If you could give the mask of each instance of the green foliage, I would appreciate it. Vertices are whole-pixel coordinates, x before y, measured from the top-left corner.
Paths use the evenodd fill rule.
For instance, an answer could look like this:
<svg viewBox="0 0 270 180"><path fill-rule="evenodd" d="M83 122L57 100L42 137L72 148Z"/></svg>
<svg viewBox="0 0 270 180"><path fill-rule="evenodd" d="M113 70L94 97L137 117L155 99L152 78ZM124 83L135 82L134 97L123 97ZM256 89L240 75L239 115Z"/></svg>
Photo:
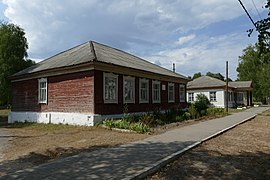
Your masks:
<svg viewBox="0 0 270 180"><path fill-rule="evenodd" d="M185 120L189 120L191 116L192 115L188 112L185 112L183 115L183 119Z"/></svg>
<svg viewBox="0 0 270 180"><path fill-rule="evenodd" d="M109 127L110 128L126 129L134 131L140 133L146 133L150 131L150 127L147 125L139 122L135 123L132 123L122 119L120 120L107 120L103 121L103 123L102 124Z"/></svg>
<svg viewBox="0 0 270 180"><path fill-rule="evenodd" d="M257 101L253 102L254 105L262 105L262 102L255 102Z"/></svg>
<svg viewBox="0 0 270 180"><path fill-rule="evenodd" d="M207 115L211 116L220 115L224 115L226 113L224 108L221 108L211 107L207 109Z"/></svg>
<svg viewBox="0 0 270 180"><path fill-rule="evenodd" d="M253 93L253 97L258 101L263 101L265 98L270 96L270 90L269 92L270 86L269 80L270 78L270 63L265 63L266 59L270 59L270 52L262 55L260 55L260 52L258 44L254 45L256 46L249 45L246 49L243 50L243 55L239 57L239 62L237 70L238 74L238 79L242 81L248 80L252 80L254 85Z"/></svg>
<svg viewBox="0 0 270 180"><path fill-rule="evenodd" d="M269 32L270 24L270 0L267 0L267 2L265 6L266 9L268 9L268 17L264 19L260 20L255 23L257 33L258 31L258 42L260 55L261 54L269 53L270 51L270 30ZM249 37L253 31L253 29L250 29L248 30L249 34L248 33ZM270 59L264 59L265 64L266 63L270 63Z"/></svg>
<svg viewBox="0 0 270 180"><path fill-rule="evenodd" d="M207 111L206 111L210 104L210 102L208 98L203 94L198 94L196 98L196 100L194 104L196 110L201 116L206 115Z"/></svg>
<svg viewBox="0 0 270 180"><path fill-rule="evenodd" d="M152 114L148 113L144 113L143 115L139 117L139 122L150 126L154 124L154 119Z"/></svg>
<svg viewBox="0 0 270 180"><path fill-rule="evenodd" d="M201 72L197 72L199 73L195 73L192 78L193 79L194 79L198 78L202 76Z"/></svg>
<svg viewBox="0 0 270 180"><path fill-rule="evenodd" d="M211 77L224 81L224 76L222 74L218 73L207 72L206 75L207 76Z"/></svg>
<svg viewBox="0 0 270 180"><path fill-rule="evenodd" d="M27 57L27 52L28 46L24 31L18 26L11 23L6 23L0 22L0 93L0 105L2 105L7 104L11 102L11 95L10 82L8 79L9 76L21 70L34 64L34 62L26 59Z"/></svg>
<svg viewBox="0 0 270 180"><path fill-rule="evenodd" d="M196 109L194 104L191 104L188 109L188 113L190 114L191 119L196 119L199 115Z"/></svg>

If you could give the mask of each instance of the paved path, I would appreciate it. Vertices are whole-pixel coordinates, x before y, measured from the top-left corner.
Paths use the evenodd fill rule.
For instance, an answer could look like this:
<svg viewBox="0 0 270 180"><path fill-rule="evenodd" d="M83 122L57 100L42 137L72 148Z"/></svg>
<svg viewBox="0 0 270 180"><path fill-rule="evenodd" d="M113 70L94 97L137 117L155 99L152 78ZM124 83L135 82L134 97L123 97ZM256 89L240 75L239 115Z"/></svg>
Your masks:
<svg viewBox="0 0 270 180"><path fill-rule="evenodd" d="M243 121L267 109L266 107L261 107L259 108L253 108L245 111L221 118L198 123L193 125L187 126L169 131L163 134L151 137L144 140L135 142L127 145L123 145L112 148L107 148L77 155L60 160L38 166L31 169L22 170L1 178L4 179L131 179L150 169L155 165L157 165L165 159L175 153L180 151L213 135L220 131Z"/></svg>

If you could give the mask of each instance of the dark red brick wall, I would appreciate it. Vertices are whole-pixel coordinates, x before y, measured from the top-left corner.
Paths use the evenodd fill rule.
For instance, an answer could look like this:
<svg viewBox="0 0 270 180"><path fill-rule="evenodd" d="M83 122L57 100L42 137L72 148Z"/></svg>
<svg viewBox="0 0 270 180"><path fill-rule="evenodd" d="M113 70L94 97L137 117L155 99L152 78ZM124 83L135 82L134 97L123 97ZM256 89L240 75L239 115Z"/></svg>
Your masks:
<svg viewBox="0 0 270 180"><path fill-rule="evenodd" d="M12 87L13 100L12 109L13 111L54 112L76 112L100 114L122 114L125 108L123 101L123 75L119 74L118 77L118 104L104 104L103 97L103 71L94 70L92 71L82 72L51 77L48 77L48 104L38 104L38 79L36 79L12 83ZM135 103L127 105L128 112L145 112L160 109L164 110L172 108L178 108L185 107L187 103L179 103L179 84L175 83L175 103L168 103L168 82L164 81L161 82L161 89L164 84L166 85L166 90L161 90L161 103L152 103L152 80L149 80L149 103L139 104L139 78L135 77Z"/></svg>
<svg viewBox="0 0 270 180"><path fill-rule="evenodd" d="M20 82L13 82L13 111L28 111L59 112L87 112L94 113L93 105L94 101L93 99L94 95L94 71L89 71L85 72L82 72L70 74L55 76L47 78L48 86L48 104L38 104L38 79L24 81ZM31 94L31 96L26 96L27 94Z"/></svg>
<svg viewBox="0 0 270 180"><path fill-rule="evenodd" d="M37 103L38 101L38 83L36 79L31 80L17 82L13 82L12 85L12 111L33 111L35 112L40 110L40 109Z"/></svg>
<svg viewBox="0 0 270 180"><path fill-rule="evenodd" d="M166 85L166 90L162 91L161 89L161 103L152 103L152 80L149 80L149 103L144 103L140 104L139 101L139 79L137 76L135 79L135 103L131 103L127 104L128 111L129 113L136 112L147 112L152 111L158 109L167 110L165 109L176 108L182 108L186 107L187 103L179 103L179 84L175 83L175 94L176 98L175 103L168 103L168 86L167 88L168 82L164 81L161 82L161 88L163 83L164 84ZM114 103L110 104L104 103L103 98L103 72L101 71L95 70L95 105L95 114L102 114L106 115L111 114L121 114L123 113L125 108L125 104L123 104L123 75L118 74L118 104Z"/></svg>

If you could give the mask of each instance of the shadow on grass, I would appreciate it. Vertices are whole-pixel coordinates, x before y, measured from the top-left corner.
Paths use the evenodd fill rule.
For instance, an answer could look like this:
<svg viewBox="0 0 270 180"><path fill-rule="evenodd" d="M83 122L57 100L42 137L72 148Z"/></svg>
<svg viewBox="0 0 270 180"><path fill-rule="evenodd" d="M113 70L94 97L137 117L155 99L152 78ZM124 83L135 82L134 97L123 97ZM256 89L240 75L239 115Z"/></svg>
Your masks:
<svg viewBox="0 0 270 180"><path fill-rule="evenodd" d="M178 158L178 159L162 168L159 172L152 177L152 179L269 179L270 175L270 153L260 152L243 152L236 155L224 155L217 151L210 151L200 148L199 150L195 149ZM150 177L146 178L150 180Z"/></svg>

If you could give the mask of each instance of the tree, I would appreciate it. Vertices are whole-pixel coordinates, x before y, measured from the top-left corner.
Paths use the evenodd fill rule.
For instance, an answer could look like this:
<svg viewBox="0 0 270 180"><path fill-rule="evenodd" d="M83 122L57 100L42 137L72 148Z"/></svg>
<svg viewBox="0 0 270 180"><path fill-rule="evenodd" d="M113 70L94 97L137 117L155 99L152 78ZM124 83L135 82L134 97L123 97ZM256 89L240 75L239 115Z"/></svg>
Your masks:
<svg viewBox="0 0 270 180"><path fill-rule="evenodd" d="M193 79L194 79L198 78L202 76L201 72L197 72L199 73L195 73L192 78Z"/></svg>
<svg viewBox="0 0 270 180"><path fill-rule="evenodd" d="M28 45L27 42L24 31L18 26L11 23L0 22L0 105L10 103L11 99L10 82L8 78L11 75L21 70L34 64L34 62L28 59L26 59L28 55L27 54Z"/></svg>
<svg viewBox="0 0 270 180"><path fill-rule="evenodd" d="M224 76L223 75L219 73L214 73L208 72L207 71L206 76L214 77L213 78L219 79L223 81L224 81Z"/></svg>
<svg viewBox="0 0 270 180"><path fill-rule="evenodd" d="M270 67L270 63L264 63L267 61L264 59L269 59L270 57L270 52L262 54L260 54L260 47L257 43L255 46L250 45L245 49L243 51L243 55L239 57L239 63L237 69L238 75L238 79L242 81L247 80L252 80L254 85L254 88L253 95L256 100L263 101L265 98L270 96L270 91L269 93L270 85L269 81L270 77L270 72L269 74Z"/></svg>
<svg viewBox="0 0 270 180"><path fill-rule="evenodd" d="M267 0L265 7L267 10L268 8L268 17L264 19L260 20L255 23L256 30L259 34L258 35L258 44L260 52L260 54L262 54L270 52L270 30L269 32L270 24L270 0ZM248 31L250 36L253 31L253 29L249 29ZM265 62L270 62L270 60L269 59L265 59L264 58Z"/></svg>

